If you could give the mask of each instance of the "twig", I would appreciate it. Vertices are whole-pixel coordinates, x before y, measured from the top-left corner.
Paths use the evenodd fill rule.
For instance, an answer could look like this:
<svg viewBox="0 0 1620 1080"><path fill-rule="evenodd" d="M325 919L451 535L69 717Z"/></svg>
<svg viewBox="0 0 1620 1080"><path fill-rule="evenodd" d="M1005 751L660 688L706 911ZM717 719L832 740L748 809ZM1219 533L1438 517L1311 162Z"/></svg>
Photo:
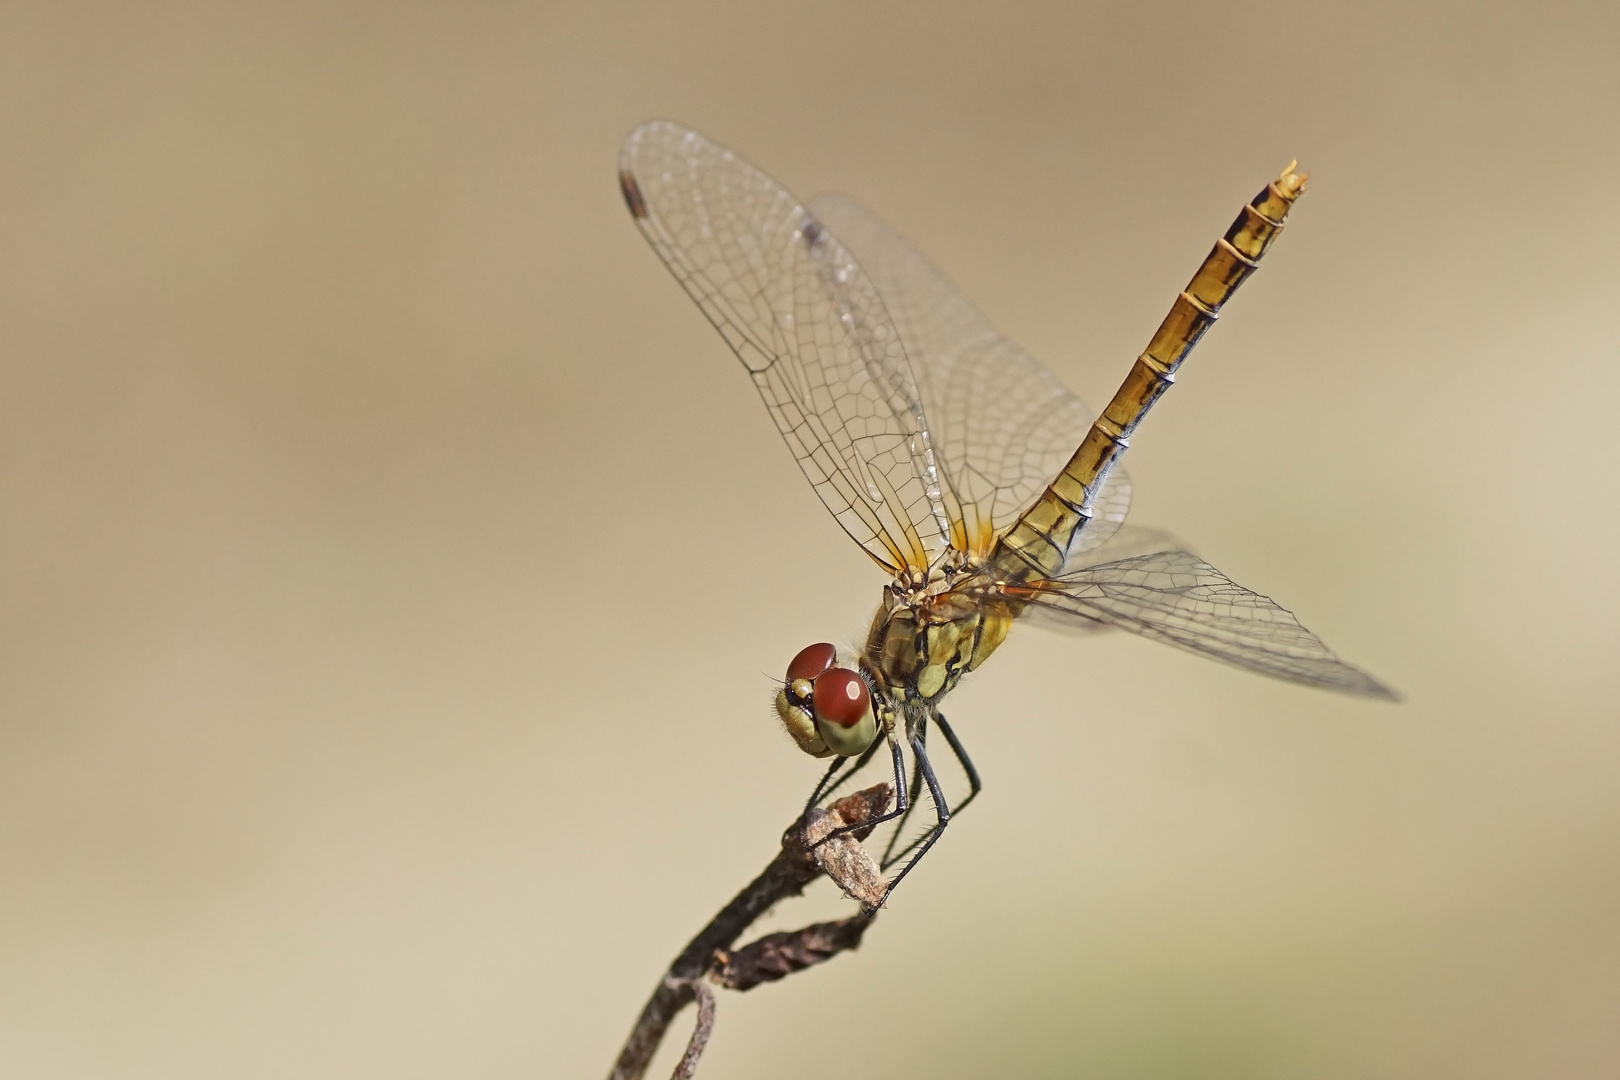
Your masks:
<svg viewBox="0 0 1620 1080"><path fill-rule="evenodd" d="M864 901L875 866L858 843L869 829L822 841L833 828L855 825L880 815L894 798L893 784L883 783L837 801L824 811L813 806L783 833L780 851L761 873L716 914L674 960L643 1009L621 1051L608 1080L640 1080L675 1016L695 998L701 999L698 1026L675 1074L677 1078L690 1078L713 1027L713 996L701 981L713 975L721 985L743 990L822 962L842 951L856 948L872 916L866 913L840 922L815 924L787 934L772 934L734 953L728 951L753 923L780 900L798 894L825 871L853 898Z"/></svg>
<svg viewBox="0 0 1620 1080"><path fill-rule="evenodd" d="M715 1007L713 992L701 981L695 981L692 985L698 1004L698 1018L687 1048L672 1075L672 1080L691 1080L713 1028Z"/></svg>
<svg viewBox="0 0 1620 1080"><path fill-rule="evenodd" d="M720 985L728 989L743 991L765 982L778 980L792 973L825 961L839 952L856 948L872 917L863 914L832 922L814 924L795 931L770 934L733 953L717 951L715 969L711 977Z"/></svg>

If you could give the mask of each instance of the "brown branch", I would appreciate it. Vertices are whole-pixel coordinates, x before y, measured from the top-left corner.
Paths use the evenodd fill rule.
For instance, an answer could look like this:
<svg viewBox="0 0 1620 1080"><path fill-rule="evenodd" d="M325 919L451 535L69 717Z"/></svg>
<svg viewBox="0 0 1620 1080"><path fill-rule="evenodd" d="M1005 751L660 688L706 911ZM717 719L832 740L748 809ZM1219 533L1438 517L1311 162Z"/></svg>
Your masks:
<svg viewBox="0 0 1620 1080"><path fill-rule="evenodd" d="M813 924L796 931L769 934L732 953L717 951L715 969L711 978L725 988L740 991L747 990L764 982L775 981L795 972L826 961L839 952L856 948L872 918L863 914L833 922Z"/></svg>
<svg viewBox="0 0 1620 1080"><path fill-rule="evenodd" d="M687 1048L672 1075L672 1080L691 1080L713 1028L715 1007L713 992L701 981L695 981L692 985L698 1004L698 1018Z"/></svg>
<svg viewBox="0 0 1620 1080"><path fill-rule="evenodd" d="M621 1051L608 1080L640 1080L675 1016L695 998L700 1000L699 1022L675 1075L690 1078L713 1027L713 996L701 981L714 975L720 985L743 990L823 962L840 952L857 947L872 916L868 913L834 923L815 924L795 932L772 934L733 953L728 951L753 923L780 900L796 895L824 872L870 912L874 882L883 879L859 842L871 830L863 829L828 840L824 838L836 828L858 824L882 814L894 797L893 785L885 782L837 801L825 810L812 807L784 832L780 851L762 872L717 913L673 961L643 1009Z"/></svg>

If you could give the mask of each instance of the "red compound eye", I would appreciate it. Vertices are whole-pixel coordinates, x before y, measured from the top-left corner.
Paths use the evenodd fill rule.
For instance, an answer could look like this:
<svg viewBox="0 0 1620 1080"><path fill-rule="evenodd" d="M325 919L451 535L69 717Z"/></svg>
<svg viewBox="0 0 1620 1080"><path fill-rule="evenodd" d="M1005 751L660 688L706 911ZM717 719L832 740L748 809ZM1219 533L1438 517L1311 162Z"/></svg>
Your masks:
<svg viewBox="0 0 1620 1080"><path fill-rule="evenodd" d="M813 701L816 714L821 720L846 728L854 727L866 716L870 708L870 694L866 683L855 671L845 668L832 668L815 680Z"/></svg>
<svg viewBox="0 0 1620 1080"><path fill-rule="evenodd" d="M789 684L798 679L815 680L832 666L836 656L835 646L829 643L818 643L805 648L798 653L790 663L787 670L786 680Z"/></svg>

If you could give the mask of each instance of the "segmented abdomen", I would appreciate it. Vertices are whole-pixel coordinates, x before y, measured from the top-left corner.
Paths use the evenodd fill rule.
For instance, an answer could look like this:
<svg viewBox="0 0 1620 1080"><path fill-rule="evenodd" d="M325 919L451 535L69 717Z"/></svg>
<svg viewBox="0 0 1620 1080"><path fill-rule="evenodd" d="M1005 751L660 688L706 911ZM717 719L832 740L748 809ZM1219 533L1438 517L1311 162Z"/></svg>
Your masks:
<svg viewBox="0 0 1620 1080"><path fill-rule="evenodd" d="M1276 237L1291 206L1306 187L1307 175L1295 173L1293 163L1245 207L1178 297L1149 344L1062 471L997 544L989 560L992 577L1015 582L1048 578L1059 572L1071 547L1089 520L1091 502L1140 421L1174 381L1175 372L1218 315L1219 309L1258 265L1259 260Z"/></svg>

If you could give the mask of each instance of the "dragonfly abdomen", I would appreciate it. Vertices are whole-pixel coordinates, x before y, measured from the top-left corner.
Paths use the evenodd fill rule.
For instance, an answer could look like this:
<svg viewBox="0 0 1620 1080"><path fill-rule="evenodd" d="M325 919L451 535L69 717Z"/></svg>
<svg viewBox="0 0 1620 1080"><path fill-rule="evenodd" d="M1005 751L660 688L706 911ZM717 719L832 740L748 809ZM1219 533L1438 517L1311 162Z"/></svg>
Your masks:
<svg viewBox="0 0 1620 1080"><path fill-rule="evenodd" d="M1295 173L1294 163L1245 206L1179 296L1144 351L1062 471L997 544L989 562L1003 579L1025 581L1057 575L1091 516L1091 504L1138 423L1174 381L1175 372L1217 317L1220 308L1257 267L1260 259L1280 231L1290 207L1305 189L1307 175Z"/></svg>

